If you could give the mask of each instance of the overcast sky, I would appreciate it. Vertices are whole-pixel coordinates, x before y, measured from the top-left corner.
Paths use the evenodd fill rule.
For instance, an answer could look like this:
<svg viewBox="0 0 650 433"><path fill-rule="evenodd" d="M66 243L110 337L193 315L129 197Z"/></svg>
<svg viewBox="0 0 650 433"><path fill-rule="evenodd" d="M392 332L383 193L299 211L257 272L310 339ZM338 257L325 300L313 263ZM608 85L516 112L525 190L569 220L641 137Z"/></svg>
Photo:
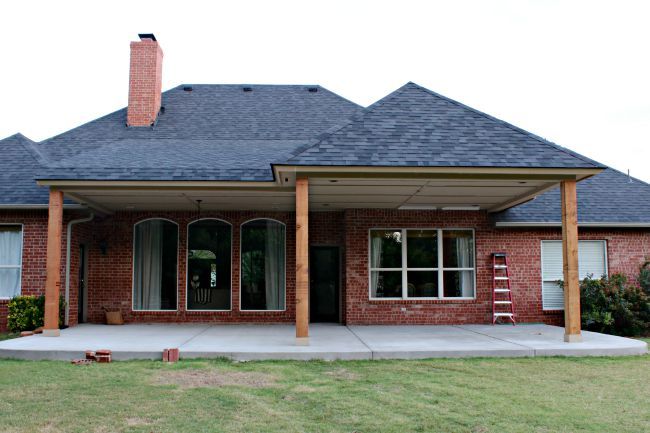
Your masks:
<svg viewBox="0 0 650 433"><path fill-rule="evenodd" d="M275 1L201 2L184 1L36 2L24 0L0 3L0 138L19 131L37 142L127 105L129 44L139 33L154 32L164 51L163 90L185 83L252 83L320 84L361 105L368 105L410 80L544 137L646 181L650 181L650 1L392 1Z"/></svg>

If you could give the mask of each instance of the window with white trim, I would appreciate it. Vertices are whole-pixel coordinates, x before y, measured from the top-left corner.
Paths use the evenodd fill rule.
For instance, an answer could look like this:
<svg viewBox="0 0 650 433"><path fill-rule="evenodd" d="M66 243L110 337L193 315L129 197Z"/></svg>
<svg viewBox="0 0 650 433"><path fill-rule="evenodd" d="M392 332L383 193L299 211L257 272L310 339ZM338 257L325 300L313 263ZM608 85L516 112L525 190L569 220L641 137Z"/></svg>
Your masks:
<svg viewBox="0 0 650 433"><path fill-rule="evenodd" d="M541 244L542 290L543 310L560 310L564 309L564 293L558 282L564 278L563 271L562 241L550 240L542 240ZM581 280L589 276L599 278L607 273L606 241L602 240L585 240L579 242L578 247L579 277Z"/></svg>
<svg viewBox="0 0 650 433"><path fill-rule="evenodd" d="M22 227L19 225L0 225L0 298L11 298L20 295L21 291L22 246Z"/></svg>
<svg viewBox="0 0 650 433"><path fill-rule="evenodd" d="M369 273L370 299L430 299L453 298L474 298L475 290L474 230L461 229L371 229L369 239Z"/></svg>

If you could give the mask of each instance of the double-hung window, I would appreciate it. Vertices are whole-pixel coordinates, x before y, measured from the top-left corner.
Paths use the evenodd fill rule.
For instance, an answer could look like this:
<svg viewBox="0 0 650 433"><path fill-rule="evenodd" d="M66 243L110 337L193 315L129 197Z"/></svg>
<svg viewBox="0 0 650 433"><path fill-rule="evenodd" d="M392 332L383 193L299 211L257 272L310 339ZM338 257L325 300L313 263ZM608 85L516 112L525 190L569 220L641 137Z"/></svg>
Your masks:
<svg viewBox="0 0 650 433"><path fill-rule="evenodd" d="M475 297L475 279L474 234L472 230L462 229L371 229L370 233L369 252L370 274L370 297L377 299L416 299L471 298Z"/></svg>
<svg viewBox="0 0 650 433"><path fill-rule="evenodd" d="M545 240L541 242L542 292L543 310L560 310L564 309L564 293L558 281L563 280L563 266L562 241L558 240ZM606 241L602 240L585 240L579 241L578 248L579 279L583 279L590 275L594 278L599 278L607 273Z"/></svg>
<svg viewBox="0 0 650 433"><path fill-rule="evenodd" d="M0 225L0 299L5 299L14 297L20 295L21 291L22 244L22 227L18 225Z"/></svg>

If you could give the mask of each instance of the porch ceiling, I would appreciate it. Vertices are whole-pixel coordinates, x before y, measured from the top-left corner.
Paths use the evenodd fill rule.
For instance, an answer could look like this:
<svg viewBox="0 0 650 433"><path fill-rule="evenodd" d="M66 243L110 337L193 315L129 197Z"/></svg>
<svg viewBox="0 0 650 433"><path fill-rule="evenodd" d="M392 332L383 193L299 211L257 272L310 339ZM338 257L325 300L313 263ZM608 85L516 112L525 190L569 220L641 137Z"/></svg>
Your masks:
<svg viewBox="0 0 650 433"><path fill-rule="evenodd" d="M560 181L569 177L565 175L554 175L524 174L503 176L499 179L492 176L408 176L400 173L393 177L366 177L341 173L324 176L309 176L310 210L338 210L351 208L417 209L473 208L494 212L524 202L545 191L556 186ZM296 173L286 174L279 176L278 182L236 183L219 182L213 183L187 182L182 183L112 182L69 182L57 186L71 199L105 213L134 210L149 211L165 211L169 210L190 211L197 209L197 200L201 200L201 209L205 211L234 210L295 211L295 183Z"/></svg>

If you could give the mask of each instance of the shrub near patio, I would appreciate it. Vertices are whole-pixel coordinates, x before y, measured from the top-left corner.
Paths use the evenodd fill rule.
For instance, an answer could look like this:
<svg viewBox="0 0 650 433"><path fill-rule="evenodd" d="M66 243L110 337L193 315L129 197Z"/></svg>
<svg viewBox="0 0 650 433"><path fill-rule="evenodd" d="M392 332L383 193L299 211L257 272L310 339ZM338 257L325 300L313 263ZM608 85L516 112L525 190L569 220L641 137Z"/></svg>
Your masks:
<svg viewBox="0 0 650 433"><path fill-rule="evenodd" d="M39 327L43 326L44 318L45 296L29 296L17 296L11 299L8 304L7 328L12 332L31 331ZM60 298L59 307L59 327L63 327L64 323L65 305L63 298Z"/></svg>
<svg viewBox="0 0 650 433"><path fill-rule="evenodd" d="M604 276L600 278L587 277L581 281L581 295L582 327L587 330L617 335L630 336L648 335L650 331L650 262L646 262L641 266L639 275L635 282L630 282L624 274L614 274L610 277Z"/></svg>

